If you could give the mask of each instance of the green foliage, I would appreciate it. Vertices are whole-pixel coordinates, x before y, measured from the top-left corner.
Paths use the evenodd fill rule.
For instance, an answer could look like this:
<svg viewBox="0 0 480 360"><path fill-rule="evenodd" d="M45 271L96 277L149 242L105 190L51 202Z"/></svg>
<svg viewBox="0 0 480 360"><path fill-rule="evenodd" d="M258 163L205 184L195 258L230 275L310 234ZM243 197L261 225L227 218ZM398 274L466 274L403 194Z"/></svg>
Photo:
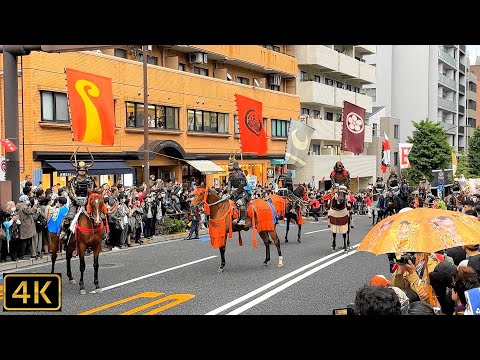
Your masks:
<svg viewBox="0 0 480 360"><path fill-rule="evenodd" d="M480 127L477 127L474 132L473 135L468 144L468 148L467 159L469 166L471 170L470 175L472 177L480 177ZM465 177L468 177L467 174L464 173Z"/></svg>
<svg viewBox="0 0 480 360"><path fill-rule="evenodd" d="M440 209L447 210L447 207L444 201L440 199L440 200L437 201L438 208Z"/></svg>
<svg viewBox="0 0 480 360"><path fill-rule="evenodd" d="M438 123L433 123L427 119L419 122L413 122L415 129L413 132L413 137L408 137L407 142L412 143L413 146L409 154L409 160L412 167L408 169L407 178L411 184L418 184L423 174L429 181L433 180L432 170L447 168L451 160L451 148L448 143L446 133L442 126Z"/></svg>
<svg viewBox="0 0 480 360"><path fill-rule="evenodd" d="M457 169L455 175L456 177L460 177L463 174L466 178L475 177L474 175L475 171L472 167L472 165L468 160L465 151L461 151L460 153L459 151L459 160L457 165Z"/></svg>
<svg viewBox="0 0 480 360"><path fill-rule="evenodd" d="M161 229L160 231L162 235L176 233L185 232L187 227L187 222L183 219L176 219L172 217L166 216L165 215L162 219L161 224Z"/></svg>

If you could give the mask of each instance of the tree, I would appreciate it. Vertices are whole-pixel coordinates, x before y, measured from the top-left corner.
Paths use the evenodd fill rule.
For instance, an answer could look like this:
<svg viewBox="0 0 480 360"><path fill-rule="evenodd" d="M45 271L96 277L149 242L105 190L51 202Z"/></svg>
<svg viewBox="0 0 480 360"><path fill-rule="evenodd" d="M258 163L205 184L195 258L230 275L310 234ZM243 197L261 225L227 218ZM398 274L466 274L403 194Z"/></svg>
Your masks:
<svg viewBox="0 0 480 360"><path fill-rule="evenodd" d="M457 169L455 175L457 177L461 176L462 174L466 177L464 178L471 178L475 171L472 167L472 165L467 158L467 155L464 150L459 153L459 160L457 165Z"/></svg>
<svg viewBox="0 0 480 360"><path fill-rule="evenodd" d="M473 135L468 144L467 160L469 164L471 170L470 175L472 177L480 177L480 127L477 127L474 131ZM468 176L464 173L465 177Z"/></svg>
<svg viewBox="0 0 480 360"><path fill-rule="evenodd" d="M408 137L407 141L413 144L412 148L409 154L409 161L411 165L407 174L408 180L416 185L424 174L429 181L433 180L432 170L446 168L450 163L452 150L447 140L447 135L442 126L438 123L433 123L427 119L419 122L413 122L415 129L413 132L413 137Z"/></svg>

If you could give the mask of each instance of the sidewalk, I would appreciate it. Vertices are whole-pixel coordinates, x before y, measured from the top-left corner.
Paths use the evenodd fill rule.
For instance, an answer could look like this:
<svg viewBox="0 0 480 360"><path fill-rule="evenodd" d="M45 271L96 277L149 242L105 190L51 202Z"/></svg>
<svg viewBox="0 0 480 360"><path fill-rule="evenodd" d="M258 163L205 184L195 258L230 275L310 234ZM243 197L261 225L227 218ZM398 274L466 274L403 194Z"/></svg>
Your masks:
<svg viewBox="0 0 480 360"><path fill-rule="evenodd" d="M0 273L8 270L22 268L27 268L31 266L46 263L51 263L51 255L44 255L42 258L11 261L0 263ZM153 237L149 240L142 238L143 244L147 244L160 242L173 240L186 238L188 236L188 232L179 233L166 235L157 235ZM57 261L60 260L65 259L65 253L57 253ZM201 236L208 235L208 229L199 230L199 235ZM108 245L103 247L103 252L110 252L112 248ZM123 250L128 250L141 245L136 244L132 244L132 248L127 248Z"/></svg>

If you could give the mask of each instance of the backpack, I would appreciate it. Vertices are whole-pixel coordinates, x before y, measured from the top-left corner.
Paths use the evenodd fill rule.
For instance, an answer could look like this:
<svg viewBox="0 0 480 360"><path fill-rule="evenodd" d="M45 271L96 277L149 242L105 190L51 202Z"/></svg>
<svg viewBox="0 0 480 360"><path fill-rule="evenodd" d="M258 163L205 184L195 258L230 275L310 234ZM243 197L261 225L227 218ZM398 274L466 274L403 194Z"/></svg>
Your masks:
<svg viewBox="0 0 480 360"><path fill-rule="evenodd" d="M35 222L36 230L37 232L41 232L45 229L47 225L47 221L44 215L40 213L39 213L36 221Z"/></svg>

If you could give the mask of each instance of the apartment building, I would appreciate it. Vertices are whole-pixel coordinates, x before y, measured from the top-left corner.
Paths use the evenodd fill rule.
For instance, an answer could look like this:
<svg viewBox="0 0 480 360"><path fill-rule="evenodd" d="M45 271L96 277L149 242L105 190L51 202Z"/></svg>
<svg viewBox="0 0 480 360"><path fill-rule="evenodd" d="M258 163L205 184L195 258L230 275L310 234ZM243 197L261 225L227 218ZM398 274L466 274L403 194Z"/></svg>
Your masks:
<svg viewBox="0 0 480 360"><path fill-rule="evenodd" d="M479 94L477 92L477 80L478 76L472 69L473 66L467 66L467 86L466 90L467 94L467 111L466 115L467 117L465 130L466 142L465 150L468 151L468 143L472 137L474 131L477 126L477 112L476 108ZM466 62L469 63L468 57Z"/></svg>
<svg viewBox="0 0 480 360"><path fill-rule="evenodd" d="M141 183L143 178L144 127L143 122L143 56L147 55L148 69L149 160L150 172L163 179L170 178L180 182L203 177L209 185L219 184L226 180L228 157L235 152L240 161L240 147L235 94L240 94L263 102L263 116L268 138L268 155L260 157L244 152L240 165L264 184L272 164L284 158L288 124L291 118L297 118L300 105L299 97L295 93L295 79L298 68L292 45L174 45L166 46L150 45L144 55L141 46L114 46L110 49L64 53L33 52L22 59L19 82L20 124L20 176L33 175L35 184L41 182L45 187L56 183L65 184L74 171L68 161L73 151L64 68L71 68L112 78L116 126L114 147L88 145L97 163L93 172L98 183L112 183L120 179L125 182ZM3 77L0 77L1 117L3 122ZM189 160L204 160L201 166L191 164ZM82 145L80 156L86 157L86 148Z"/></svg>
<svg viewBox="0 0 480 360"><path fill-rule="evenodd" d="M456 150L464 150L467 145L467 139L465 128L468 124L467 99L467 59L465 45L378 45L376 53L366 57L366 62L376 67L376 80L375 84L364 86L367 94L371 95L374 100L373 106L385 106L387 117L400 119L399 136L400 142L405 142L414 130L413 121L417 122L426 118L441 123L448 135L449 144Z"/></svg>
<svg viewBox="0 0 480 360"><path fill-rule="evenodd" d="M296 45L294 51L298 62L297 93L300 97L301 113L301 118L315 129L311 143L310 153L304 167L296 169L296 177L295 181L308 183L313 175L318 181L317 187L327 189L331 186L329 176L336 161L341 160L352 177L352 190L366 188L368 183L372 182L376 173L376 156L365 153L356 155L346 152L340 152L340 146L342 127L342 111L345 100L365 109L367 113L372 113L372 98L362 92L362 87L366 84L373 84L375 80L375 68L365 62L364 56L374 54L376 46L372 45ZM372 128L369 124L365 129L365 142L368 146L372 141Z"/></svg>

